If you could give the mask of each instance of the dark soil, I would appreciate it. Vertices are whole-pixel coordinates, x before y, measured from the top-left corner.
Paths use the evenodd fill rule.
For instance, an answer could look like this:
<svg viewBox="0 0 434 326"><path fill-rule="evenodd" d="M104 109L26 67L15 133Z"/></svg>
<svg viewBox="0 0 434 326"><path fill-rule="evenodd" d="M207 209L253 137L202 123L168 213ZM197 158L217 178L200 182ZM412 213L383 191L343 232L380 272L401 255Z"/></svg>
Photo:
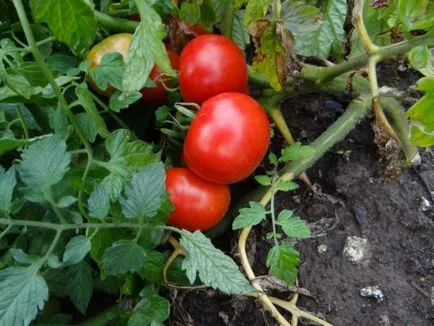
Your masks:
<svg viewBox="0 0 434 326"><path fill-rule="evenodd" d="M434 215L432 199L428 189L434 194L434 155L432 151L421 151L422 165L414 169L405 170L395 181L383 182L382 168L368 117L344 140L339 143L307 172L315 187L315 192L302 186L298 192L278 195L276 201L276 210L291 209L309 222L313 233L311 238L297 243L296 247L301 253L299 286L309 291L312 297L300 295L299 307L324 318L334 325L402 325L421 326L434 324L434 314L432 294L434 287ZM192 291L178 290L172 293L175 297L170 325L218 326L223 325L275 325L274 321L255 299L242 297L228 297L211 290L200 290ZM325 95L305 95L287 101L284 106L285 116L294 135L304 143L308 143L321 134L345 109L345 98ZM271 225L264 223L252 232L249 242L255 275L266 275L265 260L270 244L264 237ZM399 63L390 63L381 67L379 73L388 78L380 82L405 91L418 79L417 75L407 70L397 69ZM346 240L350 235L366 239L368 244L368 257L358 264L351 262L343 252ZM361 297L360 290L368 286L378 286L384 294L384 300L378 301L374 298ZM234 248L236 239L227 234L215 241L219 245L223 243L223 248ZM272 147L278 148L281 140L277 135ZM430 205L422 207L426 199ZM282 296L288 298L291 294L287 293Z"/></svg>

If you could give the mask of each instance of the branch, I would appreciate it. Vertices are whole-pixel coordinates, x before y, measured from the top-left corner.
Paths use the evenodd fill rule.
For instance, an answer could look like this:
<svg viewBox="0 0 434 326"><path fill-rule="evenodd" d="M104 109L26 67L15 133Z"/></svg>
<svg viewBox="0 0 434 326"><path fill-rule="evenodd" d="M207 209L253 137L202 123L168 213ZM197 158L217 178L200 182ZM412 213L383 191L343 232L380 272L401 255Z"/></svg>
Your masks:
<svg viewBox="0 0 434 326"><path fill-rule="evenodd" d="M100 25L106 29L112 32L125 32L134 33L139 24L140 23L135 21L126 19L116 18L111 16L95 10L94 12L97 20Z"/></svg>

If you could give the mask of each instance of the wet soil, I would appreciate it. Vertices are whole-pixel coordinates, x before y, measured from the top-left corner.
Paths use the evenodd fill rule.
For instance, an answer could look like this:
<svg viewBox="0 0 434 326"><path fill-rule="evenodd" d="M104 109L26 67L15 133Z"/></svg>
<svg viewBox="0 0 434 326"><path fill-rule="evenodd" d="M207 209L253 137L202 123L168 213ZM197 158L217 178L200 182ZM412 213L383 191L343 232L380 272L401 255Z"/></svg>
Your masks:
<svg viewBox="0 0 434 326"><path fill-rule="evenodd" d="M434 324L433 294L434 288L434 215L432 197L434 190L434 153L429 150L421 150L422 164L416 168L406 170L394 181L383 181L382 168L368 117L359 124L346 139L340 142L307 172L314 185L315 192L301 185L299 191L278 195L276 199L276 210L291 209L309 222L313 233L311 238L299 242L294 246L301 252L301 261L298 286L309 291L311 296L300 295L299 307L324 318L334 325L397 325L422 326ZM274 321L255 299L242 297L229 297L208 289L187 291L181 290L172 291L173 303L170 325L218 326L223 325L275 325ZM345 109L346 99L340 96L336 97L325 95L305 95L289 100L284 105L284 115L296 138L307 144L321 134ZM271 226L266 222L254 229L249 239L250 253L256 275L267 275L265 264L266 254L271 245L265 236ZM387 78L379 82L407 92L409 88L419 77L414 73L402 67L402 63L393 62L381 66L378 73ZM355 237L367 239L367 253L361 262L355 264L343 253L347 237ZM235 253L236 237L228 233L214 241L218 246L229 252ZM360 290L368 286L378 286L384 295L383 300L360 296ZM272 148L277 149L283 141L276 135ZM281 297L291 298L291 293L280 293Z"/></svg>

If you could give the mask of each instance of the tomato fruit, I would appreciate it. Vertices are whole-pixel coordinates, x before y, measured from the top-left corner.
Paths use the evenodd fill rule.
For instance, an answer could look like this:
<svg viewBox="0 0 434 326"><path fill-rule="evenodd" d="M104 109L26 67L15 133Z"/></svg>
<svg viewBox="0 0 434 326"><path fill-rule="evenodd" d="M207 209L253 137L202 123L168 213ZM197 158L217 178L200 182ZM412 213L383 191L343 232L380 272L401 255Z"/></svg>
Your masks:
<svg viewBox="0 0 434 326"><path fill-rule="evenodd" d="M103 40L99 43L94 46L87 55L86 59L90 61L89 71L100 64L103 56L109 53L116 52L120 53L124 59L126 58L130 44L132 40L133 34L125 33L118 34L112 35ZM114 93L115 89L109 85L106 90L99 90L90 78L88 81L90 85L95 91L108 97Z"/></svg>
<svg viewBox="0 0 434 326"><path fill-rule="evenodd" d="M171 87L172 85L170 78L166 78L163 73L157 65L154 65L153 69L151 70L149 78L156 84L155 87L147 88L146 87L141 90L142 95L145 103L160 104L165 103L167 99L168 93L165 87ZM166 48L171 65L173 69L178 70L179 68L179 57L175 50L170 45L166 44Z"/></svg>
<svg viewBox="0 0 434 326"><path fill-rule="evenodd" d="M197 176L186 168L181 168L175 167L167 169L166 176L166 189L169 194L171 203L173 204L174 208L169 217L167 224L180 228L191 230L207 230L218 224L223 218L228 209L230 202L230 192L227 185L215 184L204 180Z"/></svg>
<svg viewBox="0 0 434 326"><path fill-rule="evenodd" d="M270 140L269 122L266 113L259 103L249 96L241 93L223 93L203 102L187 133L183 148L183 155L188 168L203 179L220 184L229 184L243 180L252 173L261 162L267 151Z"/></svg>
<svg viewBox="0 0 434 326"><path fill-rule="evenodd" d="M248 94L248 82L247 67L243 53L237 45L232 41L220 35L209 34L199 36L188 43L181 53L180 59L179 80L181 94L185 102L194 102L200 104L212 97L221 93L228 92L239 92Z"/></svg>

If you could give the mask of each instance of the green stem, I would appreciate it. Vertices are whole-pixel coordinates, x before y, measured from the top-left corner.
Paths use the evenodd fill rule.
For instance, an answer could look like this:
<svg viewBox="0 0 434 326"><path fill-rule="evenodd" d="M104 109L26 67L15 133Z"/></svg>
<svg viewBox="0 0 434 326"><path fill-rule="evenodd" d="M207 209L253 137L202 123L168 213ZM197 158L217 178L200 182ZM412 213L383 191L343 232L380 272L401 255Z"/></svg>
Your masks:
<svg viewBox="0 0 434 326"><path fill-rule="evenodd" d="M107 325L113 321L119 314L120 309L118 305L113 305L115 306L110 307L91 319L88 320L80 324L80 326L103 326Z"/></svg>
<svg viewBox="0 0 434 326"><path fill-rule="evenodd" d="M95 16L99 24L106 29L112 32L125 32L134 33L136 29L139 24L138 22L131 20L116 18L111 16L95 10Z"/></svg>
<svg viewBox="0 0 434 326"><path fill-rule="evenodd" d="M29 134L28 129L23 116L19 105L16 105L16 109L17 113L18 116L23 129L24 134L25 138L25 139L29 139Z"/></svg>
<svg viewBox="0 0 434 326"><path fill-rule="evenodd" d="M0 240L7 234L12 227L10 224L0 235Z"/></svg>
<svg viewBox="0 0 434 326"><path fill-rule="evenodd" d="M149 226L137 223L89 223L73 224L69 223L61 224L57 224L49 222L45 222L25 220L15 220L4 218L0 218L0 225L17 226L22 226L39 228L64 231L66 230L85 229L114 229L118 228L137 229L149 227L150 228L168 229L170 227L162 226Z"/></svg>
<svg viewBox="0 0 434 326"><path fill-rule="evenodd" d="M308 169L332 147L339 141L343 139L367 113L371 106L372 96L364 94L352 101L342 116L337 120L309 146L314 148L315 152L312 156L299 160L291 162L280 171L281 175L286 174L295 177Z"/></svg>
<svg viewBox="0 0 434 326"><path fill-rule="evenodd" d="M45 198L52 207L56 215L59 219L62 224L67 224L67 221L64 216L60 209L57 206L54 200L51 189L51 187L45 195Z"/></svg>
<svg viewBox="0 0 434 326"><path fill-rule="evenodd" d="M49 248L45 254L39 262L39 264L37 270L39 271L45 263L47 261L54 250L59 240L62 233L62 230L58 230L57 229L56 234Z"/></svg>
<svg viewBox="0 0 434 326"><path fill-rule="evenodd" d="M232 35L234 18L236 11L235 1L231 0L229 5L222 22L221 27L222 34L228 38L232 39Z"/></svg>
<svg viewBox="0 0 434 326"><path fill-rule="evenodd" d="M276 175L277 174L273 175L272 186L272 191L270 203L270 210L272 222L273 235L275 246L278 246L279 242L278 244L276 225L275 210L275 189L277 177Z"/></svg>
<svg viewBox="0 0 434 326"><path fill-rule="evenodd" d="M357 0L354 9L353 19L354 21L354 25L356 29L364 47L368 54L374 54L378 49L378 47L373 43L365 26L363 18L364 0Z"/></svg>

